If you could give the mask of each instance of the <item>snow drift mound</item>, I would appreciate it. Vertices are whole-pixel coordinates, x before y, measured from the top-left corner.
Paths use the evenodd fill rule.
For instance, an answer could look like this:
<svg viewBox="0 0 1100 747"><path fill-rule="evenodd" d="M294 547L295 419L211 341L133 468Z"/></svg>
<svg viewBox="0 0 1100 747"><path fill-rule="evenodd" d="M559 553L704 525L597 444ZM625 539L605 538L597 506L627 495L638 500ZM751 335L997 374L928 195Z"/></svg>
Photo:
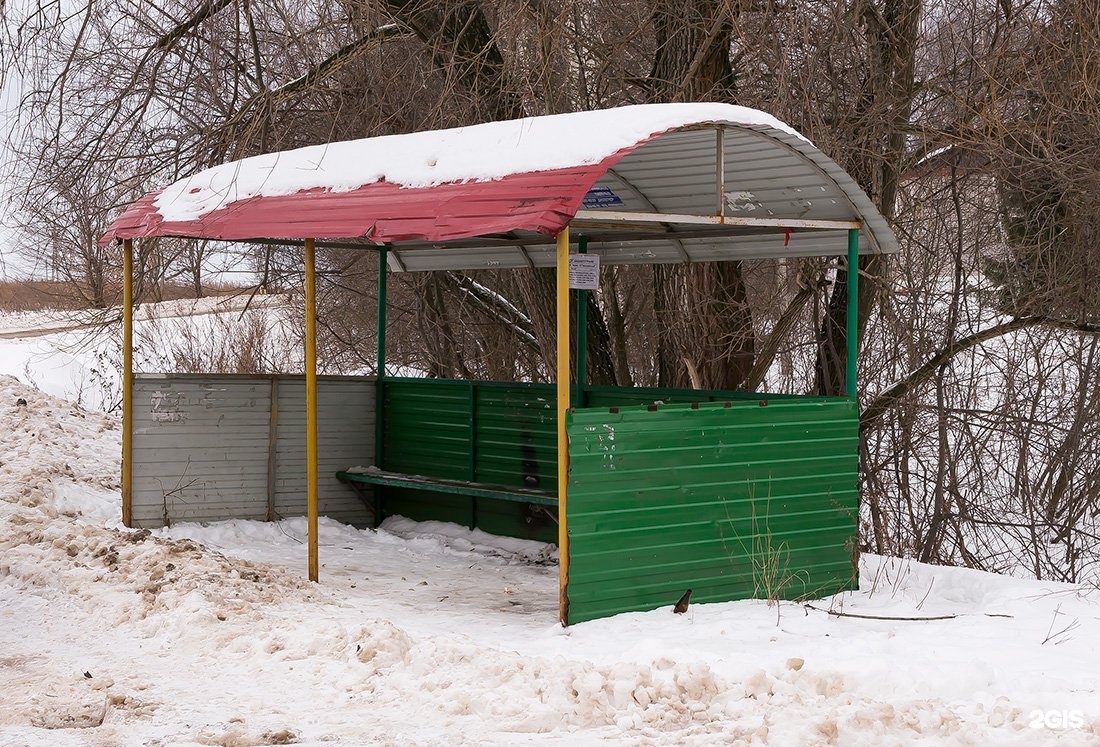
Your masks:
<svg viewBox="0 0 1100 747"><path fill-rule="evenodd" d="M119 429L116 419L63 402L0 375L0 744L191 744L252 745L298 741L313 744L495 744L612 741L636 744L1033 744L1056 736L1062 744L1096 744L1100 730L1091 701L1097 688L1088 648L1098 618L1087 590L866 557L862 589L810 610L785 607L781 618L761 601L694 606L687 616L664 609L586 623L564 631L531 598L556 589L545 546L499 540L450 526L391 520L378 532L321 522L324 585L304 581L304 519L177 526L154 533L123 528L119 521ZM1034 709L1082 709L1086 722L1073 733L1036 732Z"/></svg>
<svg viewBox="0 0 1100 747"><path fill-rule="evenodd" d="M0 376L0 577L10 577L28 587L46 587L62 592L114 624L147 617L151 612L186 606L194 611L205 610L213 619L246 610L255 619L255 608L306 589L303 579L265 564L230 559L192 541L153 537L148 530L127 530L120 525L120 431L116 418L64 402L24 385L12 377Z"/></svg>
<svg viewBox="0 0 1100 747"><path fill-rule="evenodd" d="M119 511L118 499L121 431L117 419L50 396L23 384L13 377L0 375L0 508L5 503L37 508L51 517L60 514L101 519L117 518Z"/></svg>
<svg viewBox="0 0 1100 747"><path fill-rule="evenodd" d="M193 624L195 616L224 621L230 615L258 621L262 606L293 597L307 588L307 582L282 570L263 564L231 559L188 540L154 538L147 530L124 530L94 526L83 522L50 520L43 512L21 512L0 520L0 576L9 576L28 587L45 587L65 594L70 600L113 625L144 619L153 613L186 609Z"/></svg>

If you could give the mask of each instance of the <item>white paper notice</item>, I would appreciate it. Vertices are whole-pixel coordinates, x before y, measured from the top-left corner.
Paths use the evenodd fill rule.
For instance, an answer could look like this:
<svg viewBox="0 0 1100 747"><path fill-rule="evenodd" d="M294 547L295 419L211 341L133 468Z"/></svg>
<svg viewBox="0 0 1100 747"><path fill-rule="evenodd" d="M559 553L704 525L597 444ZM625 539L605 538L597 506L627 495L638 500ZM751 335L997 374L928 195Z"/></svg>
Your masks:
<svg viewBox="0 0 1100 747"><path fill-rule="evenodd" d="M598 290L599 284L600 256L593 254L569 254L569 289Z"/></svg>

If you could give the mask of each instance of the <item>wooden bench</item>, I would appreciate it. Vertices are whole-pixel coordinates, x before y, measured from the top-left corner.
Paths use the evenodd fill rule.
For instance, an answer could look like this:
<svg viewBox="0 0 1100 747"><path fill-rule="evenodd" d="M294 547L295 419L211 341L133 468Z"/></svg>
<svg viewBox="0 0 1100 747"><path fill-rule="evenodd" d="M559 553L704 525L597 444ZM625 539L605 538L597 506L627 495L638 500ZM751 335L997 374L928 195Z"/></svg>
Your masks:
<svg viewBox="0 0 1100 747"><path fill-rule="evenodd" d="M551 492L527 488L464 481L398 473L373 469L368 471L358 472L339 471L335 474L337 479L356 488L363 485L377 485L399 487L436 492L534 504L541 506L557 506L557 496ZM378 504L376 499L371 507L376 518L378 515Z"/></svg>

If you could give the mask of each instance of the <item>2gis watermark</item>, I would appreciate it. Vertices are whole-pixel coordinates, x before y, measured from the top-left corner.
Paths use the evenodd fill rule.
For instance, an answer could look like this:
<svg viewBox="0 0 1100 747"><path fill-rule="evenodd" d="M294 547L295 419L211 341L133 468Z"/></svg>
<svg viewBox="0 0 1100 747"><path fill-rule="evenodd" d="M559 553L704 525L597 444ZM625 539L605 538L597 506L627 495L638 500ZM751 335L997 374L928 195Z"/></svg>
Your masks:
<svg viewBox="0 0 1100 747"><path fill-rule="evenodd" d="M1029 712L1028 717L1028 726L1033 729L1065 730L1082 728L1085 723L1083 710L1040 710L1036 709Z"/></svg>

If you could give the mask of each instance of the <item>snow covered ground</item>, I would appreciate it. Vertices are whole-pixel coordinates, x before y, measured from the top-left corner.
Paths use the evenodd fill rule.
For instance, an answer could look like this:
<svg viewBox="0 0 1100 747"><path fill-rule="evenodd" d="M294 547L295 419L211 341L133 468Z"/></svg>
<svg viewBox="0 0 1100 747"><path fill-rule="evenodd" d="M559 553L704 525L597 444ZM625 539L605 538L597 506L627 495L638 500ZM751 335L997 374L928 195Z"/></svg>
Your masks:
<svg viewBox="0 0 1100 747"><path fill-rule="evenodd" d="M377 531L362 531L321 520L321 584L305 582L305 520L184 525L152 532L119 526L119 425L116 419L0 375L0 745L138 745L591 744L603 741L639 745L691 744L850 745L854 744L1089 745L1100 743L1100 679L1094 642L1100 632L1100 588L1025 581L871 555L863 559L860 591L803 604L752 601L692 606L686 615L672 615L671 607L562 628L556 624L557 570L548 546L499 539L447 525L392 520ZM0 339L0 361L14 360L16 340Z"/></svg>

